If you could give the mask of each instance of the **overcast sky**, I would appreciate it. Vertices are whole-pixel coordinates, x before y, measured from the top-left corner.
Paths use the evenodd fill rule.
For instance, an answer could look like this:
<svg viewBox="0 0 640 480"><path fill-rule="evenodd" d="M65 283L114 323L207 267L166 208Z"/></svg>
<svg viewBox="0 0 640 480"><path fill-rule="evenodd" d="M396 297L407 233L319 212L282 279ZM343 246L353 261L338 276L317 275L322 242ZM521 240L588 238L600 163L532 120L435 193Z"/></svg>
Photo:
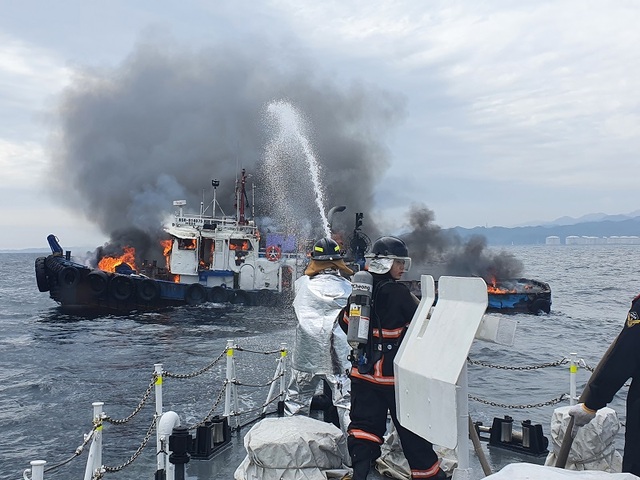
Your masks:
<svg viewBox="0 0 640 480"><path fill-rule="evenodd" d="M92 188L79 188L82 154L90 166L97 154L88 147L74 150L79 130L110 130L107 119L119 125L122 109L105 114L110 105L134 104L148 92L146 106L166 103L172 89L127 88L150 63L177 86L170 106L175 110L195 77L201 88L203 75L216 76L223 56L225 72L229 72L237 58L239 76L251 78L251 84L228 81L224 88L277 92L277 83L297 90L301 103L294 106L310 119L308 127L315 154L327 180L349 161L330 148L331 111L336 111L335 125L353 139L371 139L372 148L355 152L371 158L364 192L379 226L391 233L405 229L409 207L416 204L432 209L438 226L512 226L598 212L620 215L640 209L635 197L640 139L640 63L638 59L640 4L636 1L539 0L535 1L322 1L277 0L258 2L187 0L179 1L0 1L0 249L46 246L46 235L54 232L64 245L99 246L110 236L108 215L88 208ZM254 111L232 112L251 103L227 100L228 116L242 118L233 128L250 123ZM92 172L96 190L115 188L118 177L104 170ZM216 99L203 97L197 109L214 111ZM165 171L156 171L155 189L162 187ZM170 212L171 206L162 201L156 209ZM151 49L163 62L149 62ZM351 181L351 194L359 193L357 181ZM216 97L223 96L220 81L215 86ZM347 201L334 194L327 203ZM354 104L362 108L348 120ZM134 127L127 127L132 136L141 137ZM241 97L265 101L259 94ZM74 181L60 182L68 172ZM200 64L208 67L189 76ZM257 108L255 125L262 124ZM183 72L166 73L174 66Z"/></svg>

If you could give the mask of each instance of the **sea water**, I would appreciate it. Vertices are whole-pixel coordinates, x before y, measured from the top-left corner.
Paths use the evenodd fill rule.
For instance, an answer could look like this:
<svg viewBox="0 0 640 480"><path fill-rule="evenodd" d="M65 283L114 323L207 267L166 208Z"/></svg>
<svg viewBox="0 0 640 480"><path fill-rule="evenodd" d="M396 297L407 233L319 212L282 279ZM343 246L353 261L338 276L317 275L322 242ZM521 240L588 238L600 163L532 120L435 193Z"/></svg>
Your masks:
<svg viewBox="0 0 640 480"><path fill-rule="evenodd" d="M0 479L19 479L31 460L44 459L49 467L69 458L91 429L92 402L105 402L104 411L113 419L125 418L136 408L150 381L154 363L162 363L165 370L177 373L192 373L210 363L223 352L228 339L249 350L264 351L278 349L282 341L292 346L295 318L291 308L265 308L212 304L171 309L166 312L112 316L81 317L62 313L47 294L37 291L33 261L44 254L0 253L0 323ZM515 246L504 249L524 262L524 276L550 283L553 301L551 314L537 316L521 314L510 317L518 322L514 345L509 347L475 341L469 357L499 366L522 367L559 361L574 353L593 368L623 325L632 298L640 292L640 246L548 246ZM552 410L569 402L539 407L508 409L490 403L524 406L547 402L569 392L569 372L567 364L536 370L511 370L469 366L469 393L489 403L470 401L471 419L490 425L494 417L513 416L515 430L524 419L541 424L547 436ZM164 383L164 410L175 410L187 426L196 423L208 413L220 390L225 373L224 361L194 380L167 379ZM103 463L112 467L122 464L133 454L145 435L153 409L153 397L137 417L123 426L105 425ZM238 377L257 384L275 372L275 358L238 351L237 360ZM113 478L152 478L155 467L155 437L138 458L121 472L105 474ZM189 479L230 478L236 465L228 465L219 473L203 461L192 460L186 467ZM75 479L83 477L87 452L58 469L45 473L45 479ZM622 388L610 406L625 420L624 400L628 389ZM584 367L578 371L578 395L590 373ZM239 394L243 406L260 405L250 394ZM492 455L490 462L497 467L506 458ZM617 437L617 447L623 448L623 429Z"/></svg>

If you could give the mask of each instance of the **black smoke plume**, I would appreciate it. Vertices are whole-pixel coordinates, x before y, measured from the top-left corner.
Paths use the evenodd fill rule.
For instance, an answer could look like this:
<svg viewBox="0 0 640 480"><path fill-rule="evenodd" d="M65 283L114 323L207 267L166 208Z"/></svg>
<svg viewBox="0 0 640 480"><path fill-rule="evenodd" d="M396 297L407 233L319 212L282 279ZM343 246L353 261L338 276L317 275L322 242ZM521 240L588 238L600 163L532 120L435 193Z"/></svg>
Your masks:
<svg viewBox="0 0 640 480"><path fill-rule="evenodd" d="M304 112L312 126L313 148L319 155L327 198L349 206L350 211L370 212L374 173L385 170L391 160L384 141L387 132L404 116L404 104L400 97L363 83L341 86L320 75L316 66L300 56L292 56L286 67L274 61L274 55L259 40L230 44L221 44L196 52L181 49L168 42L153 39L141 42L129 57L115 68L81 70L62 96L58 110L60 128L55 137L52 164L51 187L56 197L97 224L119 246L125 238L135 243L136 250L162 236L160 227L172 208L172 200L185 199L191 212L197 214L201 202L208 206L212 195L211 179L219 179L217 198L226 214L233 213L235 181L241 167L246 168L256 182L257 216L269 217L271 204L259 186L260 174L288 178L300 185L308 185L308 180L284 168L261 169L263 150L269 135L263 121L266 105L275 100L286 100ZM291 201L304 206L299 196L291 194ZM278 57L288 55L279 44ZM314 235L320 235L321 229L317 224ZM150 238L141 243L142 232Z"/></svg>
<svg viewBox="0 0 640 480"><path fill-rule="evenodd" d="M220 44L198 51L181 48L166 40L144 39L120 65L110 68L80 70L62 96L58 106L59 128L54 135L50 187L56 197L98 225L111 240L96 251L96 261L105 255L115 256L125 246L134 246L138 260L163 260L159 240L166 238L161 227L173 210L172 200L187 200L186 212L197 213L201 204L211 212L212 179L220 180L216 197L226 215L234 213L234 187L241 168L246 168L256 186L257 217L274 229L281 228L266 181L276 176L294 214L313 224L304 233L316 239L325 234L314 202L308 171L300 161L282 161L282 165L265 164L265 148L273 132L265 122L265 112L271 102L286 101L303 113L311 145L322 168L321 177L328 209L335 205L348 205L348 211L334 217L333 229L347 237L353 228L354 212L364 212L365 229L373 241L380 233L372 210L375 181L390 167L391 157L386 145L387 136L405 116L404 98L361 81L342 85L325 76L314 62L280 44L273 50L259 39L231 44ZM425 207L414 207L410 213L410 232L404 236L417 263L447 265L447 273L482 275L491 270L511 275L513 258L487 255L483 241L462 242L434 225L434 213ZM301 155L294 147L288 155Z"/></svg>
<svg viewBox="0 0 640 480"><path fill-rule="evenodd" d="M486 238L482 236L473 236L468 239L463 240L457 235L449 231L444 231L434 223L435 213L424 205L413 204L409 212L409 227L411 231L401 236L407 245L410 254L415 265L407 276L416 279L420 273L433 274L437 277L441 275L468 276L481 276L489 284L496 280L516 278L520 276L524 268L523 263L510 253L503 251L496 253L487 248Z"/></svg>

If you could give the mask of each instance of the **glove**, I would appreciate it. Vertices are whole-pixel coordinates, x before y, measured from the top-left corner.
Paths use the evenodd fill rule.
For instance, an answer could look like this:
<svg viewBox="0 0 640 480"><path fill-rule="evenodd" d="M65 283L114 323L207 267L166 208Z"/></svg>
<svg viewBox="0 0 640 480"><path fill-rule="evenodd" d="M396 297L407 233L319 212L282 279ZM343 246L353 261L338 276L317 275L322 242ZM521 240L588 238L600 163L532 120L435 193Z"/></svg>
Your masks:
<svg viewBox="0 0 640 480"><path fill-rule="evenodd" d="M596 415L596 411L589 409L584 403L580 403L573 406L569 409L568 414L574 418L574 426L579 427L583 426L589 423Z"/></svg>

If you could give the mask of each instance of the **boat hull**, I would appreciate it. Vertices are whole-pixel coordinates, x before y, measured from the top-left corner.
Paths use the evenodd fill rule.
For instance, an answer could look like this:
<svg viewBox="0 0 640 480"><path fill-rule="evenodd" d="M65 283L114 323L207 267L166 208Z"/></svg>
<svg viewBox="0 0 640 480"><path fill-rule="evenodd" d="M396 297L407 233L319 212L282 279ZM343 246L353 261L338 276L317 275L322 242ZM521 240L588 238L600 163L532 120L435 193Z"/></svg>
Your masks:
<svg viewBox="0 0 640 480"><path fill-rule="evenodd" d="M38 287L41 292L47 292L65 310L76 312L127 313L135 311L154 311L184 305L198 305L206 302L272 306L284 301L287 297L285 293L267 290L247 291L219 286L208 287L198 283L188 284L156 279L134 273L113 273L81 265L58 253L54 253L46 257L39 257L35 262L35 270Z"/></svg>
<svg viewBox="0 0 640 480"><path fill-rule="evenodd" d="M521 278L499 281L494 285L488 286L488 301L487 312L511 314L517 314L522 313L533 314L550 313L551 309L552 299L550 286L547 283L536 280ZM419 298L421 294L420 280L413 280L411 281L400 281L409 287L411 291Z"/></svg>

